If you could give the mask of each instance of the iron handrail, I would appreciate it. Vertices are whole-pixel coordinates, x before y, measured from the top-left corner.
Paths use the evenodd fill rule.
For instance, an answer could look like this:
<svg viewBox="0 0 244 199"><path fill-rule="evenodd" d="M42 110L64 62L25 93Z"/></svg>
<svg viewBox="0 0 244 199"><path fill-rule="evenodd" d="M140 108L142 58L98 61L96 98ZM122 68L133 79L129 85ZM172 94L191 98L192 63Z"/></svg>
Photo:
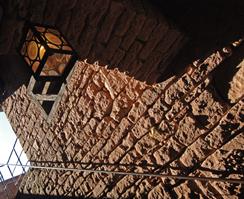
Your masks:
<svg viewBox="0 0 244 199"><path fill-rule="evenodd" d="M177 175L158 173L153 173L147 172L143 173L139 172L134 172L118 171L100 170L81 168L73 168L57 167L43 166L25 165L21 165L9 164L8 166L17 166L24 167L32 169L40 169L53 170L64 171L83 172L101 173L108 174L127 175L137 176L148 177L152 177L169 178L185 180L190 180L209 181L213 181L226 182L238 184L244 184L244 180L240 179L231 179L221 178L207 177L187 176ZM6 163L5 166L7 166L8 165Z"/></svg>

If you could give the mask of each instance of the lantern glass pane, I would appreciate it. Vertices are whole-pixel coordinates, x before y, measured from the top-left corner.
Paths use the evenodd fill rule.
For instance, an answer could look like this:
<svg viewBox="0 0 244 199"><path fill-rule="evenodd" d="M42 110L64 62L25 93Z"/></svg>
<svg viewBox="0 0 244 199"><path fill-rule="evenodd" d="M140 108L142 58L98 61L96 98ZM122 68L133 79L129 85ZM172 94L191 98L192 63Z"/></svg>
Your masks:
<svg viewBox="0 0 244 199"><path fill-rule="evenodd" d="M36 26L35 27L38 32L45 32L46 28L42 27Z"/></svg>
<svg viewBox="0 0 244 199"><path fill-rule="evenodd" d="M36 42L35 41L31 41L28 45L27 50L28 56L31 60L35 60L37 58L38 52L38 47Z"/></svg>
<svg viewBox="0 0 244 199"><path fill-rule="evenodd" d="M51 43L48 43L48 47L50 47L52 49L60 49L60 47Z"/></svg>
<svg viewBox="0 0 244 199"><path fill-rule="evenodd" d="M27 34L26 40L29 41L33 38L33 33L30 29Z"/></svg>
<svg viewBox="0 0 244 199"><path fill-rule="evenodd" d="M61 76L63 73L71 57L71 55L56 53L52 54L54 55L49 56L42 70L40 75L43 76Z"/></svg>
<svg viewBox="0 0 244 199"><path fill-rule="evenodd" d="M33 62L32 67L32 69L35 73L36 72L40 64L40 62L38 61L34 61L36 62Z"/></svg>
<svg viewBox="0 0 244 199"><path fill-rule="evenodd" d="M65 50L72 51L71 47L67 45L66 45L62 47L62 50Z"/></svg>
<svg viewBox="0 0 244 199"><path fill-rule="evenodd" d="M60 77L63 75L66 68L73 54L73 50L71 47L59 31L51 28L38 26L30 27L27 33L25 40L20 50L21 54L29 66L36 75L45 77L46 76L55 76Z"/></svg>
<svg viewBox="0 0 244 199"><path fill-rule="evenodd" d="M32 37L29 37L27 41L23 44L21 51L21 53L24 57L25 55L25 59L28 64L32 69L33 72L36 72L40 64L40 63L43 58L46 51L45 47L41 45L38 39L32 35ZM28 34L30 35L30 30Z"/></svg>
<svg viewBox="0 0 244 199"><path fill-rule="evenodd" d="M46 36L47 40L53 44L57 45L61 45L62 43L62 42L59 37L55 35L52 33L45 33L45 38Z"/></svg>
<svg viewBox="0 0 244 199"><path fill-rule="evenodd" d="M62 36L59 31L56 30L51 28L47 28L36 26L35 25L36 30L37 30L44 41L45 41L49 48L54 49L64 50L68 51L72 51L72 49L68 44L64 38Z"/></svg>
<svg viewBox="0 0 244 199"><path fill-rule="evenodd" d="M39 51L39 60L43 60L42 59L46 51L44 47L45 46L41 46L40 44Z"/></svg>

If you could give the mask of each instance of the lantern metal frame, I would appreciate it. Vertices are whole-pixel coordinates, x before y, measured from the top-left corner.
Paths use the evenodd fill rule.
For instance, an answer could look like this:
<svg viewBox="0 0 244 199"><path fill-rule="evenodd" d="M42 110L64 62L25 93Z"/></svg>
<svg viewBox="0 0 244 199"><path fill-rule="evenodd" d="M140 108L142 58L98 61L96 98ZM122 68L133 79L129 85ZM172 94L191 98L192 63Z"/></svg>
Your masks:
<svg viewBox="0 0 244 199"><path fill-rule="evenodd" d="M26 21L23 30L23 36L21 40L20 44L18 48L18 51L21 57L25 57L21 54L21 48L22 50L23 46L27 40L27 35L29 31L32 31L34 37L38 39L39 40L34 42L38 43L45 47L45 51L43 58L40 61L39 65L36 71L33 71L32 68L28 62L24 59L24 61L28 66L32 74L37 81L60 81L65 82L66 78L70 72L75 63L78 58L78 56L74 49L61 32L54 27L52 26L35 23L32 23L28 21ZM41 73L49 57L55 54L55 53L60 54L70 55L72 57L70 57L68 62L65 66L64 70L60 76L55 76L51 75L45 76L41 76ZM38 26L36 27L42 27L46 29L51 29L57 31L67 44L67 46L72 50L54 49L49 47L42 37L40 32L34 27ZM39 49L38 47L38 51L39 53Z"/></svg>

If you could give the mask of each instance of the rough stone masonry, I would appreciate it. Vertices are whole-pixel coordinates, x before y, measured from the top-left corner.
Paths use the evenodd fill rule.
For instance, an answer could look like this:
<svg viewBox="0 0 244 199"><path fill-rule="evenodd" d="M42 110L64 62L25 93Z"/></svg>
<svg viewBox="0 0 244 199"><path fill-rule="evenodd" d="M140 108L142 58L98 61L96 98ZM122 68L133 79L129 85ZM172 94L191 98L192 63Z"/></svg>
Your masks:
<svg viewBox="0 0 244 199"><path fill-rule="evenodd" d="M67 86L51 123L47 123L36 105L27 97L25 85L4 102L4 109L30 160L35 161L35 165L60 165L56 162L68 162L72 164L62 164L74 169L80 163L109 163L115 166L96 166L97 169L121 170L116 164L156 165L160 167L145 168L153 172L167 167L166 173L214 177L243 178L243 173L237 173L243 170L243 125L244 103L243 98L238 98L235 104L230 105L221 100L211 82L211 75L216 67L221 67L221 63L233 53L225 49L212 53L212 54L202 61L195 62L187 68L185 72L179 76L173 77L165 82L151 86L129 77L115 70L108 70L95 64L90 64L81 61L76 63L75 70ZM242 185L219 182L211 182L205 183L198 181L168 180L162 178L125 176L106 174L68 172L39 170L31 170L26 175L20 189L20 193L66 196L76 196L110 198L140 198L144 197L157 198L189 197L195 194L205 197L210 196L214 198L238 198L242 191ZM143 171L143 168L133 168L137 171ZM127 166L121 168L128 171ZM234 52L242 49L235 49Z"/></svg>
<svg viewBox="0 0 244 199"><path fill-rule="evenodd" d="M81 60L87 59L88 63L93 63L98 60L101 66L107 65L110 68L118 68L139 80L153 83L157 81L158 77L162 74L173 58L186 41L186 37L181 32L178 28L163 17L159 10L146 1L142 4L140 0L133 1L127 0L92 0L86 1L66 0L62 0L62 3L56 0L49 1L45 0L24 0L20 1L14 0L8 4L4 2L6 13L0 30L2 34L0 36L0 54L17 54L16 49L22 36L22 30L25 20L44 25L54 26L61 31L72 45L78 54Z"/></svg>
<svg viewBox="0 0 244 199"><path fill-rule="evenodd" d="M123 5L120 1L88 1L93 3L75 1L58 4L54 1L30 1L25 0L16 5L20 14L40 23L44 21L58 25L68 37L81 56L81 60L76 63L74 70L64 90L63 94L51 121L47 122L39 106L34 103L27 93L26 85L21 86L15 93L4 101L3 108L29 159L33 165L46 166L60 166L72 168L79 168L81 163L86 163L86 168L102 169L114 171L157 172L179 175L226 178L243 179L244 108L243 89L243 61L237 64L238 71L233 79L228 95L231 103L224 101L213 83L213 78L216 74L216 69L221 68L239 52L244 52L244 47L240 40L214 52L210 52L205 58L193 62L180 74L172 77L161 83L150 85L132 77L137 71L129 76L121 72L124 67L128 68L133 61L144 60L144 71L141 75L147 75L157 73L160 63L165 63L171 59L162 61L159 54L167 50L169 57L173 56L179 48L184 37L177 29L171 29L166 25L164 19L154 21L156 13L146 12L154 18L145 18L145 11L136 5L130 6L137 9L125 9L122 15ZM96 198L217 198L240 198L243 193L243 185L234 183L192 181L125 175L102 174L86 172L54 171L31 169L24 177L17 198L27 198L31 193L34 198L38 195ZM164 33L165 26L174 33L167 34L170 40L161 40L155 34ZM1 49L12 49L16 41L8 42L1 38ZM116 33L112 31L117 18L123 21L124 26ZM106 52L107 61L96 53ZM106 45L94 41L94 37L100 41L105 41ZM77 15L82 16L83 21L77 20ZM103 31L97 32L98 23ZM18 27L16 31L10 32L17 37ZM109 64L111 69L107 69L103 64ZM113 58L120 63L112 62ZM148 72L152 68L157 71ZM119 70L112 68L117 65ZM143 27L149 32L142 31ZM111 42L112 47L106 46ZM157 57L152 57L150 53Z"/></svg>

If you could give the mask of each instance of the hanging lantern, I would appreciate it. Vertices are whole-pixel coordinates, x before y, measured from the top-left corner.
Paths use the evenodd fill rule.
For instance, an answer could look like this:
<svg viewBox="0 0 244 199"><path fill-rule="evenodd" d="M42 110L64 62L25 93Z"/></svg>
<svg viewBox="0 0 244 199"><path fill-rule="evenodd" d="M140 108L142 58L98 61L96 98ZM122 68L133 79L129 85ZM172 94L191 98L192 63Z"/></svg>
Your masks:
<svg viewBox="0 0 244 199"><path fill-rule="evenodd" d="M36 80L44 80L48 81L59 80L64 80L67 76L72 68L77 58L76 54L71 46L59 31L51 27L37 25L37 24L26 23L25 29L24 31L25 35L21 43L20 49L20 53L23 57L28 66L31 70Z"/></svg>

